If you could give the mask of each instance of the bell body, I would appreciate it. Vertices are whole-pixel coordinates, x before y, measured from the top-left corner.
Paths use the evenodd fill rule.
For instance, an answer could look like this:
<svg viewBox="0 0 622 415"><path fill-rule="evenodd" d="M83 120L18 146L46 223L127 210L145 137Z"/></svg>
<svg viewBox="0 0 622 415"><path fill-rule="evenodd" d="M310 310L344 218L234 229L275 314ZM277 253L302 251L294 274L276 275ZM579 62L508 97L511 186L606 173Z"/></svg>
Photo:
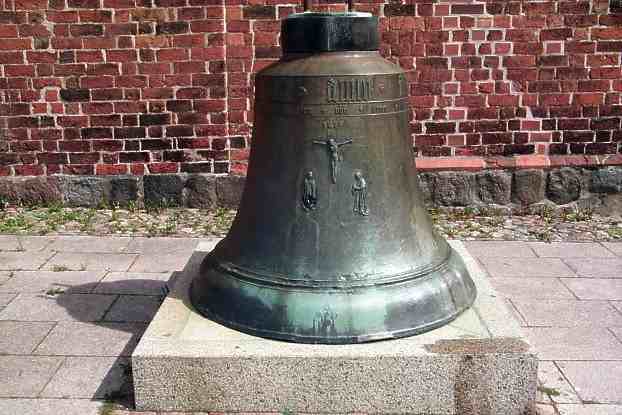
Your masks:
<svg viewBox="0 0 622 415"><path fill-rule="evenodd" d="M408 121L408 95L406 78L400 68L383 59L376 51L345 50L319 53L286 53L281 61L256 74L255 119L248 173L240 208L229 233L206 258L191 290L192 303L200 313L227 326L258 336L308 343L353 343L406 336L429 330L447 323L471 305L475 297L475 288L461 260L434 231L422 201L417 180Z"/></svg>

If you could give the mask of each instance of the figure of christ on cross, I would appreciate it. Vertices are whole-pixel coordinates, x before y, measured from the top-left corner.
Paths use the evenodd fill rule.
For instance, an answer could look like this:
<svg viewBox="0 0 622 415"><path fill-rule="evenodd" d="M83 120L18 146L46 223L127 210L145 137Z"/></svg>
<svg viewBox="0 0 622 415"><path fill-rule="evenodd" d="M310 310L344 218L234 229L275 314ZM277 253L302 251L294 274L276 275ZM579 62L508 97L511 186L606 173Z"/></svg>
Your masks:
<svg viewBox="0 0 622 415"><path fill-rule="evenodd" d="M339 169L339 164L342 160L340 149L341 146L352 143L353 139L347 139L339 143L333 138L330 138L324 141L314 140L313 143L316 144L325 145L329 154L331 171L331 178L333 183L337 183L337 176Z"/></svg>

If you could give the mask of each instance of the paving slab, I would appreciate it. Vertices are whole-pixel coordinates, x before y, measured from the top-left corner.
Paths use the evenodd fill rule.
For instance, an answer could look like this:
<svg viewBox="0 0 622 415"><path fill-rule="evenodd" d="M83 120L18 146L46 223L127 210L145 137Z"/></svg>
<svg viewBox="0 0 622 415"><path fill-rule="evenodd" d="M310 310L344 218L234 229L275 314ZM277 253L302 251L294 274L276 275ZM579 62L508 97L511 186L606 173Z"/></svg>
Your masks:
<svg viewBox="0 0 622 415"><path fill-rule="evenodd" d="M576 275L560 258L542 258L538 259L516 258L480 258L481 261L491 277L549 277L553 278L560 277L571 277Z"/></svg>
<svg viewBox="0 0 622 415"><path fill-rule="evenodd" d="M191 254L199 243L201 241L196 238L184 238L162 237L155 238L143 237L134 237L125 251L129 253L168 254L183 252L188 252Z"/></svg>
<svg viewBox="0 0 622 415"><path fill-rule="evenodd" d="M12 278L8 281L0 284L0 292L40 293L44 293L51 289L58 290L62 290L67 293L90 293L104 276L106 272L101 270L99 271L57 271L40 270L36 271L15 271Z"/></svg>
<svg viewBox="0 0 622 415"><path fill-rule="evenodd" d="M22 248L18 238L16 235L0 235L0 251L18 251L22 250Z"/></svg>
<svg viewBox="0 0 622 415"><path fill-rule="evenodd" d="M65 358L60 357L40 356L0 356L0 397L36 397L41 391L52 377Z"/></svg>
<svg viewBox="0 0 622 415"><path fill-rule="evenodd" d="M464 243L468 251L473 255L479 258L535 258L536 256L533 250L530 248L526 242L518 241L465 241Z"/></svg>
<svg viewBox="0 0 622 415"><path fill-rule="evenodd" d="M584 361L577 361L565 362L558 362L559 367L584 402L588 401L594 403L609 403L622 404L622 362Z"/></svg>
<svg viewBox="0 0 622 415"><path fill-rule="evenodd" d="M538 352L540 360L622 360L622 343L606 328L578 327L574 328L523 328L527 337Z"/></svg>
<svg viewBox="0 0 622 415"><path fill-rule="evenodd" d="M622 405L611 405L589 404L585 405L569 404L562 404L558 406L559 415L622 415Z"/></svg>
<svg viewBox="0 0 622 415"><path fill-rule="evenodd" d="M30 354L52 329L56 323L46 322L34 322L12 321L0 321L0 354L11 354L15 355L22 354Z"/></svg>
<svg viewBox="0 0 622 415"><path fill-rule="evenodd" d="M622 258L596 258L572 259L564 259L564 262L570 266L580 277L595 278L622 278ZM562 277L565 275L560 275L558 276Z"/></svg>
<svg viewBox="0 0 622 415"><path fill-rule="evenodd" d="M25 415L101 415L100 410L102 403L85 399L0 399L0 414Z"/></svg>
<svg viewBox="0 0 622 415"><path fill-rule="evenodd" d="M572 387L567 381L554 362L548 361L540 361L538 369L538 377L543 387L553 392L548 396L556 403L581 403L580 399L575 392Z"/></svg>
<svg viewBox="0 0 622 415"><path fill-rule="evenodd" d="M64 267L70 270L96 270L119 271L127 271L130 266L136 259L137 255L132 254L99 253L95 254L87 253L59 252L47 262L44 268L50 270L59 267Z"/></svg>
<svg viewBox="0 0 622 415"><path fill-rule="evenodd" d="M491 278L490 282L498 292L508 298L517 298L524 297L534 299L575 299L575 296L570 292L566 286L561 283L559 279L553 278L530 278L526 281L524 277L515 277L511 278Z"/></svg>
<svg viewBox="0 0 622 415"><path fill-rule="evenodd" d="M81 294L63 294L55 295L29 294L21 294L0 312L0 320L39 321L97 321L101 319L114 301L117 296L109 295Z"/></svg>
<svg viewBox="0 0 622 415"><path fill-rule="evenodd" d="M558 414L555 408L552 404L538 404L536 407L536 415L558 415Z"/></svg>
<svg viewBox="0 0 622 415"><path fill-rule="evenodd" d="M170 272L161 273L151 272L109 272L101 281L94 290L95 293L113 294L148 295L161 295L166 293L167 282L171 279L172 273Z"/></svg>
<svg viewBox="0 0 622 415"><path fill-rule="evenodd" d="M29 251L40 251L44 249L51 243L55 240L56 237L44 236L18 236L19 241L22 249Z"/></svg>
<svg viewBox="0 0 622 415"><path fill-rule="evenodd" d="M534 327L571 327L584 326L599 327L622 326L622 315L607 301L550 300L534 300L522 298L513 298L512 302L520 313L524 318L527 325Z"/></svg>
<svg viewBox="0 0 622 415"><path fill-rule="evenodd" d="M61 252L88 253L120 253L124 252L133 238L127 237L114 237L92 236L59 236L46 248L50 250Z"/></svg>
<svg viewBox="0 0 622 415"><path fill-rule="evenodd" d="M622 300L622 279L572 278L563 278L561 280L576 297L583 300Z"/></svg>
<svg viewBox="0 0 622 415"><path fill-rule="evenodd" d="M154 296L121 295L106 314L104 318L105 321L120 322L150 322L161 304L164 297Z"/></svg>
<svg viewBox="0 0 622 415"><path fill-rule="evenodd" d="M135 272L161 272L178 271L182 270L196 247L200 241L195 238L134 238L128 247L127 252L137 252L141 254L137 260L132 266L130 271Z"/></svg>
<svg viewBox="0 0 622 415"><path fill-rule="evenodd" d="M62 355L85 356L129 356L133 350L140 336L145 329L145 325L141 323L100 323L96 325L89 323L67 322L59 322L33 353L39 355Z"/></svg>
<svg viewBox="0 0 622 415"><path fill-rule="evenodd" d="M0 254L0 270L37 270L54 254L50 252L28 252L24 251L20 252L1 251Z"/></svg>
<svg viewBox="0 0 622 415"><path fill-rule="evenodd" d="M537 242L529 242L528 245L536 253L538 257L567 258L600 258L615 257L614 254L599 243L595 242L557 242L553 243Z"/></svg>
<svg viewBox="0 0 622 415"><path fill-rule="evenodd" d="M132 272L162 272L160 273L175 271L179 271L183 270L193 251L180 251L171 253L166 252L158 253L157 252L140 254L135 262L129 270Z"/></svg>
<svg viewBox="0 0 622 415"><path fill-rule="evenodd" d="M622 242L603 242L602 244L613 253L617 256L621 256L622 258Z"/></svg>
<svg viewBox="0 0 622 415"><path fill-rule="evenodd" d="M44 389L40 396L50 398L86 398L101 399L120 390L129 380L127 376L128 359L112 357L67 357L59 369Z"/></svg>

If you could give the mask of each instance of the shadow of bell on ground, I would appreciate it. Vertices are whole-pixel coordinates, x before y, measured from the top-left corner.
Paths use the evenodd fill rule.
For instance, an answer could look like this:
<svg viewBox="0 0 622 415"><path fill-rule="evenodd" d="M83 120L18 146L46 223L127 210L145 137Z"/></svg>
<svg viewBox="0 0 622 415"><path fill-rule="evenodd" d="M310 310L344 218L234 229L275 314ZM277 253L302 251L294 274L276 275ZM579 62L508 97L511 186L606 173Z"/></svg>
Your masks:
<svg viewBox="0 0 622 415"><path fill-rule="evenodd" d="M127 279L108 282L96 282L71 286L56 284L48 291L46 296L65 309L68 314L77 322L87 323L93 326L91 335L84 339L85 356L111 356L114 360L101 380L100 384L90 398L96 400L101 400L130 409L134 409L134 397L131 362L130 357L139 340L178 276L179 272L173 272L168 280L138 279Z"/></svg>

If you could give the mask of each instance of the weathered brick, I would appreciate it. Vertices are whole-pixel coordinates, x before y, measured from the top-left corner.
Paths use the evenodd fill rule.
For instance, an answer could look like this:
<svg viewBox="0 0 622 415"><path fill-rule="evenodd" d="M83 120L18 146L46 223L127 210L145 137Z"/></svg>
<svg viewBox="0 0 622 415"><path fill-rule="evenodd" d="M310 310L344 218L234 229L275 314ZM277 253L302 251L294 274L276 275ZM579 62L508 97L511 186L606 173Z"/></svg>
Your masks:
<svg viewBox="0 0 622 415"><path fill-rule="evenodd" d="M189 29L189 25L187 22L180 21L176 22L166 22L160 23L156 25L156 35L171 34L176 34L187 33Z"/></svg>
<svg viewBox="0 0 622 415"><path fill-rule="evenodd" d="M244 19L276 19L276 7L269 5L249 5L243 7L242 11L242 15Z"/></svg>
<svg viewBox="0 0 622 415"><path fill-rule="evenodd" d="M140 126L158 125L169 124L170 122L170 114L140 114Z"/></svg>
<svg viewBox="0 0 622 415"><path fill-rule="evenodd" d="M385 5L384 10L385 16L389 17L394 16L414 16L416 13L416 5L414 4L389 3Z"/></svg>

